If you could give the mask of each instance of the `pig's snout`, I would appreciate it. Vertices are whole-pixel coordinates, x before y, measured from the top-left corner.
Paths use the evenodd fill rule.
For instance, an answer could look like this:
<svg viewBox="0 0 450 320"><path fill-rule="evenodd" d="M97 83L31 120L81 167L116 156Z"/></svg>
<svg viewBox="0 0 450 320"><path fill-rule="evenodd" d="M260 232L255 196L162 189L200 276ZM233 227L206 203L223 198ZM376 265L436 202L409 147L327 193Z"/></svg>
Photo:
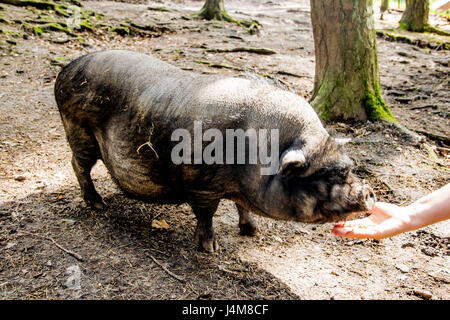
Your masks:
<svg viewBox="0 0 450 320"><path fill-rule="evenodd" d="M360 195L360 199L361 207L365 210L371 210L375 204L376 200L376 198L375 194L370 186L365 185L362 189Z"/></svg>

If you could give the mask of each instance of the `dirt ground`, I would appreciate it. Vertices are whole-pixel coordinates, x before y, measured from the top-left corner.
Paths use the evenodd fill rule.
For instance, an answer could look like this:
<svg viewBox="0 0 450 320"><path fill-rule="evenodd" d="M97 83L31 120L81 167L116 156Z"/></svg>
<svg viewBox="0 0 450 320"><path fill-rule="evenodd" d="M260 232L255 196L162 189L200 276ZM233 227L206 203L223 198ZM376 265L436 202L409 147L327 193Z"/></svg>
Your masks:
<svg viewBox="0 0 450 320"><path fill-rule="evenodd" d="M238 214L233 202L223 201L213 221L222 247L218 253L210 254L198 251L193 241L195 219L189 205L150 205L126 198L111 181L103 164L97 163L93 175L95 186L110 204L109 211L99 213L89 210L82 201L78 185L70 164L71 155L53 96L53 85L61 64L83 54L103 49L128 49L151 54L172 64L194 72L219 73L230 75L257 74L279 82L307 99L313 87L314 67L314 48L308 0L261 1L226 0L226 8L232 17L257 19L262 25L258 33L250 34L236 24L190 20L186 18L201 7L202 1L176 0L118 2L82 1L83 7L103 13L106 21L130 20L143 23L150 21L169 27L174 32L164 32L158 37L124 36L106 32L82 32L84 40L56 41L66 35L53 32L41 36L31 35L12 38L10 32L0 36L0 299L439 299L450 299L450 220L381 241L342 239L331 235L332 224L314 225L277 221L256 216L260 231L256 237L243 237L238 234ZM334 123L326 125L333 135L352 138L346 149L356 163L356 172L373 186L379 199L405 205L450 182L449 146L435 137L419 134L421 141L414 140L394 127L380 122L354 124ZM383 95L396 118L407 128L449 138L449 51L428 49L378 38L380 72ZM247 52L221 53L208 52L205 48L231 48L235 47L267 48L277 51L272 55L261 55ZM382 24L376 12L377 28L394 28L402 13L394 10L386 14ZM2 14L10 18L24 18L32 11L3 5ZM433 15L430 22L445 30L450 30L448 20ZM168 228L152 227L152 221L167 221ZM149 10L148 5L174 9L169 11ZM0 28L11 30L16 27L0 22ZM449 41L448 37L434 37L440 41Z"/></svg>

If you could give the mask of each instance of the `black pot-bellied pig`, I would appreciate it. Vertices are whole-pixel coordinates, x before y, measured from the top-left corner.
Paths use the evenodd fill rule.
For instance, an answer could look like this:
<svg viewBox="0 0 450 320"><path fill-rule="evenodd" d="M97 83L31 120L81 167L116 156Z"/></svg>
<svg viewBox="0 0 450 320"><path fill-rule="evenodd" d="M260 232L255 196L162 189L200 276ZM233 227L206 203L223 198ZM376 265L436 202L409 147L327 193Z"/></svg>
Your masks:
<svg viewBox="0 0 450 320"><path fill-rule="evenodd" d="M150 202L173 203L189 202L197 219L195 238L199 246L210 252L217 250L218 246L211 222L221 198L230 199L238 205L240 233L252 235L257 231L251 212L276 219L316 223L343 220L352 212L369 210L376 200L370 187L363 185L351 172L352 162L341 150L341 146L326 131L311 106L299 96L261 81L212 75L204 75L182 70L147 55L127 51L113 50L88 54L73 61L60 72L55 84L55 95L70 147L73 153L72 164L86 203L98 210L106 209L106 205L95 189L90 176L91 169L98 159L102 160L116 183L127 195ZM271 152L272 161L251 159L251 150L260 155L262 149L266 156ZM250 138L261 138L265 132L275 132L265 144ZM215 145L208 150L215 161L201 160L208 148L208 142ZM246 133L244 150L235 141L242 132ZM186 140L180 149L183 132L190 134L194 141ZM270 166L274 170L262 171ZM231 130L236 134L228 136Z"/></svg>

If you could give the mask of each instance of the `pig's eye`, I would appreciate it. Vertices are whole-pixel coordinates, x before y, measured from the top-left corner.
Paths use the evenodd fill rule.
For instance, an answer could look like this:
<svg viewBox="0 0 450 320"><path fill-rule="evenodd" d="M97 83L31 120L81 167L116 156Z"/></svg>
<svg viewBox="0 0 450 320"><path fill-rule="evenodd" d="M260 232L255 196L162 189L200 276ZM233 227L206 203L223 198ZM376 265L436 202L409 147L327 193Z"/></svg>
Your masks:
<svg viewBox="0 0 450 320"><path fill-rule="evenodd" d="M310 162L306 162L301 164L293 163L288 164L286 167L283 171L282 176L289 179L299 177L303 177L303 173L310 167Z"/></svg>
<svg viewBox="0 0 450 320"><path fill-rule="evenodd" d="M337 170L336 174L342 178L348 178L346 177L350 174L351 168L349 167L343 167L338 170Z"/></svg>
<svg viewBox="0 0 450 320"><path fill-rule="evenodd" d="M332 165L327 167L323 168L320 169L313 174L311 178L319 180L326 180L331 182L338 183L343 180L346 180L352 168L345 166L336 165Z"/></svg>

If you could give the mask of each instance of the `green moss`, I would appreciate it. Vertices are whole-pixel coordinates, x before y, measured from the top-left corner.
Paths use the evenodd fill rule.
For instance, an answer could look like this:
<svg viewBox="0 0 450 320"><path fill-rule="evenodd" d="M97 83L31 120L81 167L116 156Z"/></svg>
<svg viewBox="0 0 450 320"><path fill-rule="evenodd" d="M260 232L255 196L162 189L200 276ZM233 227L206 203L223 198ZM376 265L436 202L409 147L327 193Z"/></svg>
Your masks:
<svg viewBox="0 0 450 320"><path fill-rule="evenodd" d="M247 31L248 33L252 34L256 32L258 28L261 24L257 21L252 19L250 20L238 20L233 18L224 10L215 9L211 9L204 7L197 13L191 16L196 19L214 20L224 21L237 24Z"/></svg>
<svg viewBox="0 0 450 320"><path fill-rule="evenodd" d="M34 34L39 36L43 34L44 32L43 28L39 26L34 26L33 28L33 32Z"/></svg>
<svg viewBox="0 0 450 320"><path fill-rule="evenodd" d="M93 31L93 28L89 21L85 20L82 20L79 24L79 30L84 31L84 30Z"/></svg>
<svg viewBox="0 0 450 320"><path fill-rule="evenodd" d="M8 25L9 22L5 17L4 15L0 15L0 23L7 23Z"/></svg>
<svg viewBox="0 0 450 320"><path fill-rule="evenodd" d="M364 91L365 95L363 99L362 98L362 103L365 109L368 116L370 120L378 119L382 119L386 120L390 122L396 123L398 122L393 115L381 97L381 93L378 85L376 85L374 90L371 90L366 81L364 84Z"/></svg>
<svg viewBox="0 0 450 320"><path fill-rule="evenodd" d="M331 105L327 104L324 104L322 108L321 118L325 121L329 121L331 118L331 109L332 109Z"/></svg>
<svg viewBox="0 0 450 320"><path fill-rule="evenodd" d="M332 85L326 75L322 80L322 81L314 99L310 103L313 108L316 112L322 119L326 121L330 120L332 107L328 99L329 92L331 91Z"/></svg>
<svg viewBox="0 0 450 320"><path fill-rule="evenodd" d="M445 18L450 18L450 10L442 11L432 10L430 11L436 15L438 15Z"/></svg>
<svg viewBox="0 0 450 320"><path fill-rule="evenodd" d="M428 33L432 33L443 36L450 36L450 32L449 32L442 30L436 28L430 25L426 25L424 31Z"/></svg>
<svg viewBox="0 0 450 320"><path fill-rule="evenodd" d="M166 12L170 12L173 11L164 7L149 7L146 9L154 11Z"/></svg>
<svg viewBox="0 0 450 320"><path fill-rule="evenodd" d="M112 27L111 26L110 31L116 33L120 35L125 36L130 34L130 30L128 26L123 25L119 25L119 26Z"/></svg>
<svg viewBox="0 0 450 320"><path fill-rule="evenodd" d="M399 23L399 27L402 31L403 30L407 31L408 29L408 24L404 23L400 22L402 23Z"/></svg>
<svg viewBox="0 0 450 320"><path fill-rule="evenodd" d="M55 5L55 7L54 9L57 14L62 16L65 17L71 17L73 14L73 10L69 10L68 6L64 5Z"/></svg>

